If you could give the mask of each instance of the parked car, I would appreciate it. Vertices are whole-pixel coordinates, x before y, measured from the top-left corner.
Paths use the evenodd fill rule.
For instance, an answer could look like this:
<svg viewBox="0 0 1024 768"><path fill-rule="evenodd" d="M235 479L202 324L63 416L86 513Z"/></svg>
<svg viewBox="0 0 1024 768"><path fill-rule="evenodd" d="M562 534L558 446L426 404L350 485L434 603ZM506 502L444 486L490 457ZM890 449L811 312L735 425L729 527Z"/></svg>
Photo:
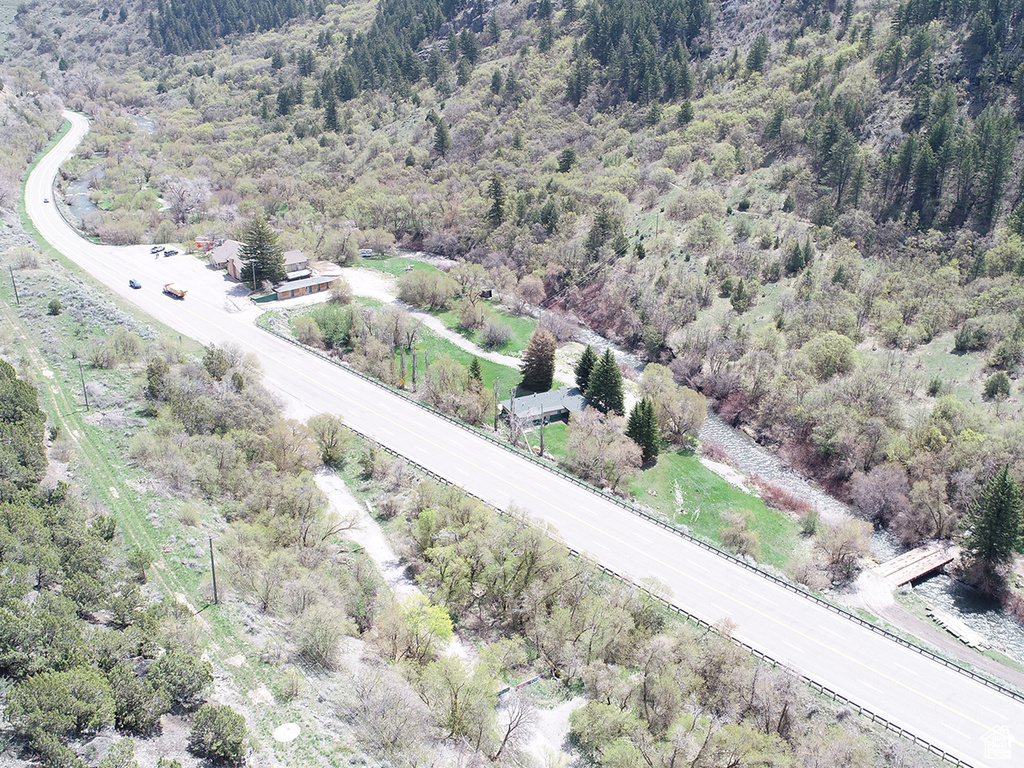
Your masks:
<svg viewBox="0 0 1024 768"><path fill-rule="evenodd" d="M142 287L140 282L134 279L130 279L129 284L132 289L139 289Z"/></svg>
<svg viewBox="0 0 1024 768"><path fill-rule="evenodd" d="M49 198L44 198L43 202L46 203L50 203Z"/></svg>
<svg viewBox="0 0 1024 768"><path fill-rule="evenodd" d="M178 254L178 251L174 249L168 249L164 251L164 255L165 257L169 257Z"/></svg>
<svg viewBox="0 0 1024 768"><path fill-rule="evenodd" d="M164 250L164 246L157 245L152 247L150 252L154 254L158 253Z"/></svg>

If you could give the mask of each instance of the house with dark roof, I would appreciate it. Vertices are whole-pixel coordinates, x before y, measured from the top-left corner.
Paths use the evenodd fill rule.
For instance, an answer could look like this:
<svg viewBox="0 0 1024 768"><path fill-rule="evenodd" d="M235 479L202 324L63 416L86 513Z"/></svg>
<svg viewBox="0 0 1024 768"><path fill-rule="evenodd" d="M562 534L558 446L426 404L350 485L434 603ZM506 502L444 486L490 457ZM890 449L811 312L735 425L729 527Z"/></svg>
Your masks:
<svg viewBox="0 0 1024 768"><path fill-rule="evenodd" d="M560 389L518 397L501 403L501 409L505 418L509 419L509 412L526 425L538 425L543 421L567 420L570 414L582 412L587 404L587 400L578 388L564 387Z"/></svg>

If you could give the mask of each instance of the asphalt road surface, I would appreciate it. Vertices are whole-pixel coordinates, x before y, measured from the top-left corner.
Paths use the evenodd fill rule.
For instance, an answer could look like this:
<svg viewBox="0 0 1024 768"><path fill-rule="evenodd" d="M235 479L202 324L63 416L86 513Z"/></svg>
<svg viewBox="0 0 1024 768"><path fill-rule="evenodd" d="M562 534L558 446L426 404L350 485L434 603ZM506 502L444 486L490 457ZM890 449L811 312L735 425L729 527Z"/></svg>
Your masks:
<svg viewBox="0 0 1024 768"><path fill-rule="evenodd" d="M256 328L252 320L261 311L245 299L246 291L193 256L154 257L147 246L116 247L93 244L79 237L44 198L53 198L52 184L57 169L89 129L84 116L65 112L73 129L34 169L26 186L27 212L45 239L101 282L165 324L205 344L232 342L258 354L265 369L265 383L284 398L288 415L301 419L318 412L341 413L349 425L375 438L379 442L503 509L513 503L554 527L569 546L588 553L607 568L635 580L652 577L670 588L674 604L707 621L732 620L736 638L974 766L1024 766L1024 704L835 614L809 600L657 526L572 483L358 377ZM181 302L161 293L162 284L173 281L189 289ZM128 279L140 280L142 289L130 289Z"/></svg>

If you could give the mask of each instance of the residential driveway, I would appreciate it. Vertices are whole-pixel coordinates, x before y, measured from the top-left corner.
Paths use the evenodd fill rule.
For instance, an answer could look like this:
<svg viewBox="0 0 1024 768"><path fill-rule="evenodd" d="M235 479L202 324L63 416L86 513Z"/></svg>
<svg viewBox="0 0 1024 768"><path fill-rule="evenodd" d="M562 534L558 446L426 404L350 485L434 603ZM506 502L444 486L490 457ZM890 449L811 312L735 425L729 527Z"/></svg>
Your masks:
<svg viewBox="0 0 1024 768"><path fill-rule="evenodd" d="M516 504L555 530L570 547L588 553L606 568L633 580L653 578L668 587L673 603L708 622L731 621L740 640L970 764L995 767L1024 765L1024 704L851 621L789 589L627 511L615 503L302 349L256 329L251 322L258 310L239 306L232 286L191 257L153 258L146 247L120 248L92 244L77 237L51 205L46 203L58 165L87 131L86 119L67 112L73 131L33 170L26 187L28 213L45 238L99 280L177 331L203 342L233 342L261 356L267 384L282 396L289 416L303 419L317 412L339 412L353 428L501 508ZM158 286L165 278L189 284L189 296L182 302L160 294ZM133 292L128 286L129 277L142 278L144 289Z"/></svg>

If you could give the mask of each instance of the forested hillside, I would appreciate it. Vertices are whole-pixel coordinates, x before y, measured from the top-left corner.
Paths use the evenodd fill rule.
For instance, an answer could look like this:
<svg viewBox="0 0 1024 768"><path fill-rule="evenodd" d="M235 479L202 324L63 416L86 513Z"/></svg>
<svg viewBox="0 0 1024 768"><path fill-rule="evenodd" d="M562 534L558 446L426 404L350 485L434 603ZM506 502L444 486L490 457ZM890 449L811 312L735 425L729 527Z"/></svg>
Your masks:
<svg viewBox="0 0 1024 768"><path fill-rule="evenodd" d="M286 247L300 247L319 258L352 261L360 244L380 251L398 243L481 264L506 285L508 273L545 307L567 311L673 370L677 380L703 390L727 419L750 429L909 543L931 536L954 537L969 520L978 489L1004 462L1024 476L1017 377L1024 354L1024 217L1018 161L1024 89L1018 3L714 3L692 0L490 3L389 0L373 5L269 4L243 28L229 5L180 3L158 7L151 18L130 10L124 24L149 33L155 46L126 42L126 58L103 48L95 58L43 33L38 6L18 14L19 43L36 57L69 101L97 118L83 154L64 169L68 180L101 163L105 174L93 193L102 210L86 224L113 243L236 234L256 211L267 215ZM140 109L157 121L155 134L133 133L124 108Z"/></svg>

